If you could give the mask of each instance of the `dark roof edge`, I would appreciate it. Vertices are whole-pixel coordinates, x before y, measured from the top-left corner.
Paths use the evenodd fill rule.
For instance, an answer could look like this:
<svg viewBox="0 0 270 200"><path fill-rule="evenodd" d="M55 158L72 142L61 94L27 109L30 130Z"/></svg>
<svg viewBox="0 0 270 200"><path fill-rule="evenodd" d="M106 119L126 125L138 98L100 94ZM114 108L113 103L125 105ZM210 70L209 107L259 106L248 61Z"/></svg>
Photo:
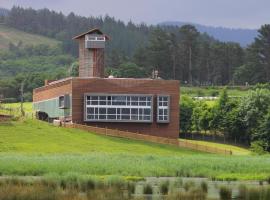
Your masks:
<svg viewBox="0 0 270 200"><path fill-rule="evenodd" d="M82 37L87 34L94 33L92 32L97 32L102 35L105 35L106 40L109 40L109 37L107 35L103 34L103 33L100 29L96 28L92 29L88 30L90 31L85 32L74 37L71 39L78 39Z"/></svg>

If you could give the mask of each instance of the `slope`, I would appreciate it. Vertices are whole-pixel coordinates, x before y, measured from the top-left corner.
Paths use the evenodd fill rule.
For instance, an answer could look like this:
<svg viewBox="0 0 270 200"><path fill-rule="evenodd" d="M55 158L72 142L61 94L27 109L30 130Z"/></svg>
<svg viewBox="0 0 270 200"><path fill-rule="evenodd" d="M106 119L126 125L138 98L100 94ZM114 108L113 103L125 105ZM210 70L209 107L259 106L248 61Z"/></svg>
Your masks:
<svg viewBox="0 0 270 200"><path fill-rule="evenodd" d="M0 175L14 175L39 176L50 174L62 175L68 173L106 175L141 176L141 177L152 176L181 176L210 177L218 179L244 179L263 180L267 179L270 173L270 156L225 156L215 155L197 152L165 145L154 144L152 143L97 135L74 129L59 128L36 120L27 120L25 121L19 121L8 124L0 124Z"/></svg>
<svg viewBox="0 0 270 200"><path fill-rule="evenodd" d="M21 41L23 46L28 45L33 45L44 44L52 46L55 46L60 43L57 40L34 34L30 34L13 28L11 28L5 25L0 24L0 49L8 49L9 47L9 43L12 43L16 45Z"/></svg>

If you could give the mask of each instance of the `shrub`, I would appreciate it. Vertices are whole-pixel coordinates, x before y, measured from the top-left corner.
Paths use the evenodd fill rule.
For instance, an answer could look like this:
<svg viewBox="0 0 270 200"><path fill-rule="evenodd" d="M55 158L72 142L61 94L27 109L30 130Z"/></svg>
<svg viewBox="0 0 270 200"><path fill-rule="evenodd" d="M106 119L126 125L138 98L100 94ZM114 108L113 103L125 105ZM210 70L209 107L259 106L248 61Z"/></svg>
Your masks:
<svg viewBox="0 0 270 200"><path fill-rule="evenodd" d="M147 185L144 185L143 189L143 193L146 194L153 194L153 190L151 185L149 184L145 184Z"/></svg>
<svg viewBox="0 0 270 200"><path fill-rule="evenodd" d="M208 184L204 181L202 182L201 183L201 188L203 192L207 193L208 191Z"/></svg>
<svg viewBox="0 0 270 200"><path fill-rule="evenodd" d="M251 143L251 148L250 146L251 151L257 154L261 155L266 153L265 149L264 151L263 142L261 141L255 141Z"/></svg>
<svg viewBox="0 0 270 200"><path fill-rule="evenodd" d="M187 191L191 188L195 186L195 183L192 181L187 181L186 183L185 181L183 188L184 186L185 191Z"/></svg>
<svg viewBox="0 0 270 200"><path fill-rule="evenodd" d="M174 187L179 187L183 186L183 182L182 178L178 177L177 177L174 182L174 184L173 182Z"/></svg>
<svg viewBox="0 0 270 200"><path fill-rule="evenodd" d="M193 189L189 192L176 191L172 193L171 193L167 196L166 200L205 200L206 198L206 193L205 193L200 189L196 188L198 189Z"/></svg>
<svg viewBox="0 0 270 200"><path fill-rule="evenodd" d="M128 193L130 197L131 194L135 194L135 191L136 187L135 183L131 182L128 182L127 187Z"/></svg>
<svg viewBox="0 0 270 200"><path fill-rule="evenodd" d="M243 200L247 199L247 191L248 193L247 188L245 185L239 185L238 191L239 189L239 196L238 194L239 199L245 199Z"/></svg>
<svg viewBox="0 0 270 200"><path fill-rule="evenodd" d="M270 175L267 179L267 183L270 184Z"/></svg>
<svg viewBox="0 0 270 200"><path fill-rule="evenodd" d="M212 97L216 97L219 96L219 91L215 90L211 90L210 94Z"/></svg>
<svg viewBox="0 0 270 200"><path fill-rule="evenodd" d="M90 191L90 190L94 190L95 188L95 181L93 179L89 178L85 180L82 180L80 183L80 187L83 192Z"/></svg>
<svg viewBox="0 0 270 200"><path fill-rule="evenodd" d="M229 188L225 186L221 186L223 187L220 187L219 196L220 194L220 199L223 200L230 200L232 197L232 190Z"/></svg>
<svg viewBox="0 0 270 200"><path fill-rule="evenodd" d="M164 181L162 182L161 182L160 186L160 190L161 194L166 195L168 194L169 188L169 181Z"/></svg>

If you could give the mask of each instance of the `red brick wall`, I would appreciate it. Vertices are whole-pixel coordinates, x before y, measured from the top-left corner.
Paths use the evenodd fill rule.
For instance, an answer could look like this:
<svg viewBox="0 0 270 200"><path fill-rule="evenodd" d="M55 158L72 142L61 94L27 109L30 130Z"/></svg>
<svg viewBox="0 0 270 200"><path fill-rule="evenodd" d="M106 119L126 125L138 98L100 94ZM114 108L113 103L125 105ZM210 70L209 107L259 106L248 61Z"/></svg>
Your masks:
<svg viewBox="0 0 270 200"><path fill-rule="evenodd" d="M112 129L117 129L125 131L136 132L149 135L161 137L174 138L178 138L179 132L179 82L177 81L154 80L140 79L102 79L98 78L86 79L74 78L72 85L73 89L72 102L72 118L73 122L81 124L88 124L92 126L105 127ZM154 110L153 123L119 123L97 122L87 122L87 123L83 121L84 103L84 93L101 93L124 94L150 94L154 95ZM162 124L156 123L156 95L161 94L170 95L170 124Z"/></svg>
<svg viewBox="0 0 270 200"><path fill-rule="evenodd" d="M179 82L177 81L154 80L146 79L113 79L91 78L75 78L64 80L62 82L54 83L50 85L35 89L33 95L33 100L34 102L57 97L68 93L72 95L72 120L74 123L91 125L103 128L116 129L124 131L135 132L142 134L160 137L173 138L178 138L179 132ZM84 94L86 93L132 94L150 94L154 95L154 102L153 123L126 123L92 122L84 122ZM170 123L166 124L162 124L156 123L156 95L170 95Z"/></svg>
<svg viewBox="0 0 270 200"><path fill-rule="evenodd" d="M68 80L61 81L61 82L45 86L35 89L34 88L33 95L33 102L35 102L49 99L61 96L61 95L70 94L72 93L72 87L71 82L72 84L72 79L68 79Z"/></svg>

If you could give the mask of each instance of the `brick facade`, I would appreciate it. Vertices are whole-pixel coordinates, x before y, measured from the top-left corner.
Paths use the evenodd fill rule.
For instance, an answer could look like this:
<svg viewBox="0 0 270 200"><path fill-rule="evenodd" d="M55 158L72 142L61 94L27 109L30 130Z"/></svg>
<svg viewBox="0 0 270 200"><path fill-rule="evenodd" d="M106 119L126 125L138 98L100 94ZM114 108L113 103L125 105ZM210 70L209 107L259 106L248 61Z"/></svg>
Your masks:
<svg viewBox="0 0 270 200"><path fill-rule="evenodd" d="M169 81L165 80L137 79L120 79L98 78L70 78L70 79L58 82L51 83L51 84L34 90L34 96L33 98L34 102L44 100L62 95L68 93L72 95L72 122L79 124L86 124L91 126L95 126L103 128L116 129L124 131L134 132L146 135L169 138L178 138L179 132L179 82L172 80ZM150 94L154 96L153 115L153 123L143 123L121 122L114 123L110 122L84 122L84 93L97 93L120 94ZM170 123L156 123L156 95L170 95Z"/></svg>

